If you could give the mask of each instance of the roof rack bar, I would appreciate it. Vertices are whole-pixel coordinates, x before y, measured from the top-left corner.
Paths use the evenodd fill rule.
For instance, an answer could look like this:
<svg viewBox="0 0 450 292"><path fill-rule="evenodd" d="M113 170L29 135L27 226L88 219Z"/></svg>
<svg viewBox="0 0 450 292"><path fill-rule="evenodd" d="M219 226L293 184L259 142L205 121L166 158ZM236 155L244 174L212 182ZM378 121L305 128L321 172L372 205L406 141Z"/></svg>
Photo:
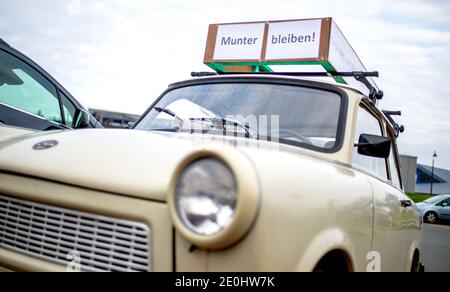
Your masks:
<svg viewBox="0 0 450 292"><path fill-rule="evenodd" d="M354 72L192 72L191 75L193 77L218 76L216 75L240 75L244 74L247 75L270 75L293 76L316 77L327 77L331 76L336 77L353 77L357 78L372 77L379 77L379 72L376 71L372 72L366 72L356 71Z"/></svg>
<svg viewBox="0 0 450 292"><path fill-rule="evenodd" d="M214 72L191 72L191 76L194 77L200 77L215 76L219 75L218 73Z"/></svg>
<svg viewBox="0 0 450 292"><path fill-rule="evenodd" d="M352 72L191 72L191 77L202 77L224 75L268 75L290 76L301 77L354 77L358 81L363 83L369 90L369 97L372 102L376 105L376 101L382 99L384 93L376 88L368 81L367 77L379 77L379 72L375 71L372 72L354 71Z"/></svg>
<svg viewBox="0 0 450 292"><path fill-rule="evenodd" d="M401 132L402 133L405 131L405 127L402 125L400 125L397 123L395 121L392 117L393 116L400 116L402 115L401 111L390 111L384 110L382 111L388 120L392 125L394 129L395 133L395 136L398 138Z"/></svg>
<svg viewBox="0 0 450 292"><path fill-rule="evenodd" d="M393 111L383 110L383 112L385 115L394 116L401 116L402 114L402 112L400 111Z"/></svg>

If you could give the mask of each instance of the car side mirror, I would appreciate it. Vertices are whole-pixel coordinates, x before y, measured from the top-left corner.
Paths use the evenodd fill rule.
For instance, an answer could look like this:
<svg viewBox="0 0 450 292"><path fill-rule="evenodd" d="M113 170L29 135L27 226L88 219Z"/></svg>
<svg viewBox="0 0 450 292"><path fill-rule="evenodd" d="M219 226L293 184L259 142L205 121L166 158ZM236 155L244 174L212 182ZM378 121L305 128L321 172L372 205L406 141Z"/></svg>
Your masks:
<svg viewBox="0 0 450 292"><path fill-rule="evenodd" d="M442 203L443 208L444 207L447 207L449 205L447 204L449 203L446 202Z"/></svg>
<svg viewBox="0 0 450 292"><path fill-rule="evenodd" d="M82 128L88 128L89 126L90 116L88 112L86 110L82 109L76 109L74 120L73 128L79 129Z"/></svg>
<svg viewBox="0 0 450 292"><path fill-rule="evenodd" d="M390 154L391 148L391 139L381 136L366 134L361 134L358 144L355 144L355 147L358 147L358 153L362 155L380 158L388 158Z"/></svg>

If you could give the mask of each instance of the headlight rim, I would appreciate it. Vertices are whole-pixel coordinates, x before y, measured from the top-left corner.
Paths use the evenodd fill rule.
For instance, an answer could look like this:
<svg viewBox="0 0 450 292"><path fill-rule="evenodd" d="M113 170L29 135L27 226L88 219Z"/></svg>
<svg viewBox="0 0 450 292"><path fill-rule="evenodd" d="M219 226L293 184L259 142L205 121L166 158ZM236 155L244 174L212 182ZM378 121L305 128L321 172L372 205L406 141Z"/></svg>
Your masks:
<svg viewBox="0 0 450 292"><path fill-rule="evenodd" d="M224 248L235 243L239 240L249 231L257 216L260 203L259 182L255 171L253 165L247 157L234 149L220 150L214 150L203 150L188 156L180 163L174 173L170 186L170 192L168 198L168 202L172 219L176 230L185 238L194 245L200 248L211 250ZM193 163L200 160L209 158L216 159L222 162L231 170L235 177L237 188L237 200L235 212L232 220L227 227L211 235L205 235L199 234L188 228L181 220L176 209L176 185L184 170Z"/></svg>
<svg viewBox="0 0 450 292"><path fill-rule="evenodd" d="M205 236L211 236L218 233L222 230L226 229L234 219L237 208L237 204L239 195L236 176L232 169L222 160L220 159L209 157L205 157L198 159L191 162L181 171L176 185L175 192L175 197L174 201L176 210L178 218L182 221L184 226L188 228L193 233ZM235 204L232 208L233 212L232 216L230 217L230 221L226 224L220 229L214 232L207 234L200 232L200 228L196 228L188 218L183 218L186 214L186 210L182 210L180 203L181 198L179 195L178 186L183 176L188 174L188 170L195 165L203 162L212 163L216 163L218 167L222 167L226 169L225 171L229 172L230 175L233 182L233 193L235 194L234 198Z"/></svg>

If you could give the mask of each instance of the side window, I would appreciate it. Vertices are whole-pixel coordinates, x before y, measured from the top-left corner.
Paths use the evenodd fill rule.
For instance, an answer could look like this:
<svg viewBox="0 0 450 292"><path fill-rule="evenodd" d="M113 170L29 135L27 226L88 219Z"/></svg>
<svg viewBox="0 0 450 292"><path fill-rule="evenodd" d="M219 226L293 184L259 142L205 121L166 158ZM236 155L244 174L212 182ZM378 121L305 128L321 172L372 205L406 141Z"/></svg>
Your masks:
<svg viewBox="0 0 450 292"><path fill-rule="evenodd" d="M52 84L37 71L24 62L13 56L5 52L0 50L0 102L7 105L58 123L62 122L61 112L58 99L57 90L53 84Z"/></svg>
<svg viewBox="0 0 450 292"><path fill-rule="evenodd" d="M444 200L438 204L438 205L446 207L449 207L450 205L450 199L445 199L447 200Z"/></svg>
<svg viewBox="0 0 450 292"><path fill-rule="evenodd" d="M358 140L361 134L369 134L381 136L382 134L380 122L371 114L365 109L360 107L358 111L355 133L355 143L358 143ZM362 168L376 175L387 179L386 159L385 159L366 156L362 155L357 152L357 148L355 146L353 153L353 164Z"/></svg>
<svg viewBox="0 0 450 292"><path fill-rule="evenodd" d="M60 91L60 96L62 104L65 121L66 126L73 127L74 127L74 120L76 111L76 107L74 105L66 95L61 92Z"/></svg>
<svg viewBox="0 0 450 292"><path fill-rule="evenodd" d="M391 176L391 180L394 185L398 187L401 187L400 179L399 174L399 170L400 170L398 166L399 165L397 153L394 144L395 146L395 138L390 134L389 133L389 138L390 138L392 142L391 153L390 151L389 162L389 167Z"/></svg>

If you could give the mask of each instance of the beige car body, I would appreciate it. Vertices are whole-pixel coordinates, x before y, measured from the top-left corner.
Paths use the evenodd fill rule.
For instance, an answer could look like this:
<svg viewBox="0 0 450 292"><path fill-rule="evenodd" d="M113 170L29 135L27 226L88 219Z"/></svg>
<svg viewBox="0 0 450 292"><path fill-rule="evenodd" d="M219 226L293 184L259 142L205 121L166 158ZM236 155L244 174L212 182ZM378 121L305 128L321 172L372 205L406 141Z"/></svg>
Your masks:
<svg viewBox="0 0 450 292"><path fill-rule="evenodd" d="M6 141L29 133L36 132L33 130L21 128L2 125L0 122L0 142Z"/></svg>
<svg viewBox="0 0 450 292"><path fill-rule="evenodd" d="M275 151L271 142L253 142L249 145L233 147L232 138L214 139L203 138L198 140L188 135L180 134L176 136L129 130L75 130L19 135L10 139L0 139L0 194L6 196L47 205L143 223L151 229L151 271L313 271L320 261L332 253L339 254L349 271L367 271L376 257L372 259L373 251L380 255L381 271L410 271L414 256L420 252L422 224L419 211L414 204L408 208L401 208L399 200L407 198L403 191L389 181L352 166L352 156L354 149L356 114L361 102L380 118L386 131L390 126L381 112L356 90L345 86L339 86L348 94L348 108L343 146L338 152L327 154L288 145L278 145ZM177 220L173 210L173 198L174 186L183 167L195 158L214 156L224 160L235 173L242 198L239 202L236 217L229 230L212 238L203 238L190 233ZM0 270L31 271L65 271L63 265L0 247ZM41 151L33 150L33 145L46 140L58 140L58 146Z"/></svg>

